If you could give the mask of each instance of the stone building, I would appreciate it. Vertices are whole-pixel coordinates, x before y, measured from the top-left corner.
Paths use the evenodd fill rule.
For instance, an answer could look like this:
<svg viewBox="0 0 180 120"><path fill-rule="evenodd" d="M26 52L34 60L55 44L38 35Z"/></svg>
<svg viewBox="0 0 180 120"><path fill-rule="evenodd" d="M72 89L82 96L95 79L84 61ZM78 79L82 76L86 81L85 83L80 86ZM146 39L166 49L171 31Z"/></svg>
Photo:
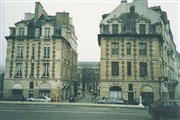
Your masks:
<svg viewBox="0 0 180 120"><path fill-rule="evenodd" d="M176 73L177 87L175 89L175 98L180 99L180 54L176 51L175 55L176 57L175 56L176 60L175 58L176 62L175 69Z"/></svg>
<svg viewBox="0 0 180 120"><path fill-rule="evenodd" d="M147 0L135 0L130 3L127 3L127 0L122 0L119 6L112 11L111 13L102 15L102 20L100 23L100 34L98 34L98 41L100 48L101 53L100 60L100 92L101 97L114 97L131 101L137 100L141 95L143 102L153 102L154 100L161 99L174 98L171 88L177 79L175 78L176 74L174 68L176 64L174 51L176 51L176 47L173 41L173 37L171 31L169 21L166 12L161 10L160 6L153 7L149 8Z"/></svg>
<svg viewBox="0 0 180 120"><path fill-rule="evenodd" d="M77 38L75 34L74 26L72 23L72 19L67 12L58 12L53 16L47 14L40 2L35 2L35 13L25 13L25 19L15 23L15 27L10 27L10 35L6 36L7 44L7 52L5 72L4 87L4 97L11 95L24 95L25 98L38 96L41 95L46 95L51 97L55 101L60 101L67 98L74 93L74 81L76 76L77 62Z"/></svg>

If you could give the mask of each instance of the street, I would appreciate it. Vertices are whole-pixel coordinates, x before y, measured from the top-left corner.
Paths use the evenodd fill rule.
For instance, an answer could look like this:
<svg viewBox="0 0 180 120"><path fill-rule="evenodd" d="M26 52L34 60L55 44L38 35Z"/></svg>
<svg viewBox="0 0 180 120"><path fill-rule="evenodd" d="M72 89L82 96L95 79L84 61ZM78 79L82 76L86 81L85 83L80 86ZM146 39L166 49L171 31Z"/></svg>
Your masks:
<svg viewBox="0 0 180 120"><path fill-rule="evenodd" d="M146 109L131 108L107 107L92 107L78 106L71 104L73 105L63 105L43 104L15 104L1 103L0 106L0 120L153 120L153 118L149 115L148 114Z"/></svg>

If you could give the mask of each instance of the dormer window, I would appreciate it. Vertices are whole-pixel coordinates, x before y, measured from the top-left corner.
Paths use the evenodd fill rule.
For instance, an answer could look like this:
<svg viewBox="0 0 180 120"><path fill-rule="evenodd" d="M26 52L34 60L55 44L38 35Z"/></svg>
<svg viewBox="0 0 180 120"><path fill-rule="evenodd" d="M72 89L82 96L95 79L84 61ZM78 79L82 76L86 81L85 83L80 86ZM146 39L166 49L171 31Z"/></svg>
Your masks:
<svg viewBox="0 0 180 120"><path fill-rule="evenodd" d="M103 28L103 33L105 34L109 34L109 25L104 25Z"/></svg>
<svg viewBox="0 0 180 120"><path fill-rule="evenodd" d="M112 34L118 34L118 24L113 24L112 27Z"/></svg>
<svg viewBox="0 0 180 120"><path fill-rule="evenodd" d="M50 29L51 28L47 27L43 30L45 31L44 37L45 39L49 39L50 37Z"/></svg>
<svg viewBox="0 0 180 120"><path fill-rule="evenodd" d="M40 32L39 28L35 28L35 38L39 38L40 34Z"/></svg>
<svg viewBox="0 0 180 120"><path fill-rule="evenodd" d="M133 26L131 25L126 25L125 28L125 32L129 32L128 33L133 31Z"/></svg>
<svg viewBox="0 0 180 120"><path fill-rule="evenodd" d="M145 24L140 24L140 28L139 26L140 30L140 34L145 34Z"/></svg>
<svg viewBox="0 0 180 120"><path fill-rule="evenodd" d="M19 27L19 36L24 36L24 27Z"/></svg>

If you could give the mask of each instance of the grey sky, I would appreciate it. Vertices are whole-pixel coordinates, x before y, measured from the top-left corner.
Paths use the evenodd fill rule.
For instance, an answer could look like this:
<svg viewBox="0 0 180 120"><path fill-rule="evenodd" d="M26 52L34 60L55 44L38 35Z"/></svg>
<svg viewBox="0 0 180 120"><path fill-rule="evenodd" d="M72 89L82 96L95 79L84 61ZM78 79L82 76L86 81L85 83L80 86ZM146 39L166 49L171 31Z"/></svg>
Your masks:
<svg viewBox="0 0 180 120"><path fill-rule="evenodd" d="M73 19L73 23L75 27L76 34L78 38L78 61L99 61L100 59L100 49L98 45L97 34L99 34L99 24L102 18L101 16L106 13L110 13L113 10L120 4L121 0L88 0L90 1L82 0L78 1L68 0L63 1L59 0L58 2L56 1L39 0L48 14L49 15L55 15L56 12L61 12L65 11L70 13L70 15ZM20 21L23 17L26 12L34 13L35 5L35 1L30 0L30 1L21 0L17 1L13 0L9 1L5 0L1 0L1 5L0 9L1 13L1 18L0 23L1 29L0 52L1 50L0 55L1 59L0 64L4 64L5 62L6 48L6 41L4 37L8 35L9 35L9 27L15 26L14 25L14 23ZM171 29L174 37L174 41L176 45L178 51L180 52L179 29L179 7L180 3L179 0L149 0L149 7L152 6L158 6L160 5L162 10L167 12L168 18L170 21ZM132 0L128 0L128 2L132 2Z"/></svg>

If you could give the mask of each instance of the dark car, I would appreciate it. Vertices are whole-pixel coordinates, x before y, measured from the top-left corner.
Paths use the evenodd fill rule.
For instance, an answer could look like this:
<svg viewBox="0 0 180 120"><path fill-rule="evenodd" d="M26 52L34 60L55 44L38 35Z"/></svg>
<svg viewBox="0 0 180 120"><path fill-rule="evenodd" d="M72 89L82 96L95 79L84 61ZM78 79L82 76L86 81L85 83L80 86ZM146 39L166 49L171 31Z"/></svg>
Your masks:
<svg viewBox="0 0 180 120"><path fill-rule="evenodd" d="M6 101L25 101L26 100L24 96L22 95L12 95L3 99Z"/></svg>
<svg viewBox="0 0 180 120"><path fill-rule="evenodd" d="M70 96L69 99L69 101L70 103L75 102L75 97L74 96Z"/></svg>
<svg viewBox="0 0 180 120"><path fill-rule="evenodd" d="M148 114L149 113L152 117L153 115L154 119L158 120L165 119L169 118L179 120L180 118L180 100L160 100L156 101L149 106Z"/></svg>

